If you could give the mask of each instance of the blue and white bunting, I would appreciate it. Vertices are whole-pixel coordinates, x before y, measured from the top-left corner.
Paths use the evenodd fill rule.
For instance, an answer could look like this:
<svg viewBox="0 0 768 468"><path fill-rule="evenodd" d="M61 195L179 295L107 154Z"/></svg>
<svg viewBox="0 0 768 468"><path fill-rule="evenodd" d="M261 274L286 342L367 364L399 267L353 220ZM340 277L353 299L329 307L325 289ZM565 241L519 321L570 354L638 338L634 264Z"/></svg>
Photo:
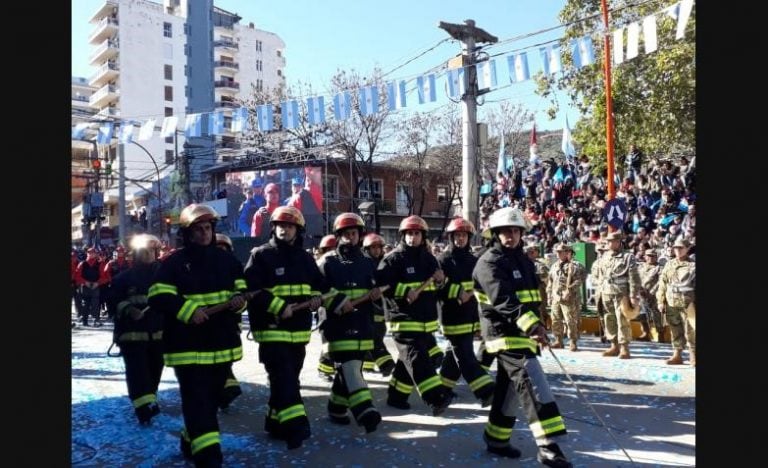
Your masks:
<svg viewBox="0 0 768 468"><path fill-rule="evenodd" d="M613 51L613 58L614 64L621 64L624 60L623 47L624 49L623 40L623 36L624 28L621 28L613 31L613 39L612 43Z"/></svg>
<svg viewBox="0 0 768 468"><path fill-rule="evenodd" d="M351 101L351 97L348 91L343 91L334 96L333 102L334 108L334 116L337 121L346 120L350 115Z"/></svg>
<svg viewBox="0 0 768 468"><path fill-rule="evenodd" d="M160 132L160 136L164 138L168 138L169 137L174 136L176 129L178 120L178 116L168 116L164 118L164 120Z"/></svg>
<svg viewBox="0 0 768 468"><path fill-rule="evenodd" d="M565 125L563 129L563 134L562 138L561 149L565 155L567 161L572 162L575 157L576 153L575 147L573 141L572 135L569 127L567 115L566 114L565 121Z"/></svg>
<svg viewBox="0 0 768 468"><path fill-rule="evenodd" d="M549 44L539 49L541 57L543 70L545 76L559 72L561 69L560 53L558 45Z"/></svg>
<svg viewBox="0 0 768 468"><path fill-rule="evenodd" d="M449 96L456 99L460 98L464 95L466 88L464 81L465 81L465 77L464 68L458 68L456 69L448 70L447 75L447 81L449 90Z"/></svg>
<svg viewBox="0 0 768 468"><path fill-rule="evenodd" d="M308 97L307 100L307 117L309 125L318 125L326 122L325 114L324 96Z"/></svg>
<svg viewBox="0 0 768 468"><path fill-rule="evenodd" d="M85 132L89 125L90 124L86 122L82 122L75 125L72 129L72 139L81 140L85 136Z"/></svg>
<svg viewBox="0 0 768 468"><path fill-rule="evenodd" d="M372 86L362 87L359 91L359 102L361 115L366 116L378 113L378 90L376 85L370 85Z"/></svg>
<svg viewBox="0 0 768 468"><path fill-rule="evenodd" d="M133 132L135 126L133 122L124 122L121 124L119 140L121 144L130 144L133 140Z"/></svg>
<svg viewBox="0 0 768 468"><path fill-rule="evenodd" d="M652 53L657 50L657 34L656 15L650 15L643 19L642 25L644 45L644 50L646 54Z"/></svg>
<svg viewBox="0 0 768 468"><path fill-rule="evenodd" d="M208 114L208 135L220 135L224 133L224 111L216 111Z"/></svg>
<svg viewBox="0 0 768 468"><path fill-rule="evenodd" d="M387 89L388 109L392 111L397 109L406 107L406 83L404 79L398 82L394 81L387 83Z"/></svg>
<svg viewBox="0 0 768 468"><path fill-rule="evenodd" d="M147 140L151 138L154 132L155 121L154 117L149 119L142 124L140 128L138 137L138 141L143 141Z"/></svg>
<svg viewBox="0 0 768 468"><path fill-rule="evenodd" d="M97 143L101 144L110 145L113 132L113 122L103 122L99 127L97 137Z"/></svg>
<svg viewBox="0 0 768 468"><path fill-rule="evenodd" d="M248 128L248 108L243 106L233 110L230 130L234 133L240 133L246 131Z"/></svg>
<svg viewBox="0 0 768 468"><path fill-rule="evenodd" d="M514 83L517 82L521 82L529 79L530 77L528 65L527 55L526 51L521 53L508 56L507 58L509 70L509 74L510 82Z"/></svg>
<svg viewBox="0 0 768 468"><path fill-rule="evenodd" d="M675 38L679 40L683 38L685 33L685 29L692 9L693 4L693 0L682 0L680 3L679 13L677 18L678 22L677 23L676 34Z"/></svg>
<svg viewBox="0 0 768 468"><path fill-rule="evenodd" d="M494 88L497 84L496 69L496 62L494 58L493 59L476 64L477 73L478 87L480 89Z"/></svg>
<svg viewBox="0 0 768 468"><path fill-rule="evenodd" d="M268 131L273 129L274 122L273 121L273 110L271 104L264 104L256 107L258 125L259 131L264 132Z"/></svg>
<svg viewBox="0 0 768 468"><path fill-rule="evenodd" d="M185 126L184 130L186 138L200 137L202 133L201 114L199 113L192 114L187 114L185 121Z"/></svg>
<svg viewBox="0 0 768 468"><path fill-rule="evenodd" d="M572 52L574 66L578 69L591 64L594 63L594 59L592 41L589 36L585 36L572 41Z"/></svg>
<svg viewBox="0 0 768 468"><path fill-rule="evenodd" d="M436 80L434 72L429 74L420 76L417 79L417 87L419 104L423 104L426 102L435 102L437 99L435 83Z"/></svg>
<svg viewBox="0 0 768 468"><path fill-rule="evenodd" d="M299 121L298 102L295 100L289 100L281 103L281 111L282 127L286 129L293 129L299 127Z"/></svg>
<svg viewBox="0 0 768 468"><path fill-rule="evenodd" d="M638 56L639 52L639 46L640 26L638 22L633 22L627 26L627 40L626 59L629 60L634 58Z"/></svg>

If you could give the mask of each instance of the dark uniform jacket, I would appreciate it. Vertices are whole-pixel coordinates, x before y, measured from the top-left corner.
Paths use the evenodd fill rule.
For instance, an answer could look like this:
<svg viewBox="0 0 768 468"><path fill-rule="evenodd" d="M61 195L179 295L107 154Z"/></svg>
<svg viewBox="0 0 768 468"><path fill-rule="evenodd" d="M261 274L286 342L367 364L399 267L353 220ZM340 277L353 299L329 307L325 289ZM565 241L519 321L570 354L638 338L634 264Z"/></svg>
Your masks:
<svg viewBox="0 0 768 468"><path fill-rule="evenodd" d="M417 300L410 305L406 300L408 291L417 288L426 280L431 277L439 267L437 260L423 245L418 247L409 247L402 240L390 253L383 258L378 267L376 274L376 283L380 286L389 285L389 289L384 293L386 297L393 299L397 307L386 310L386 318L390 323L390 330L394 333L423 332L431 333L438 329L437 303L437 288L433 283L425 288L419 295Z"/></svg>
<svg viewBox="0 0 768 468"><path fill-rule="evenodd" d="M118 344L124 342L135 342L158 341L162 339L163 315L158 311L148 307L148 301L147 294L153 282L154 277L160 266L158 261L148 264L138 263L115 276L111 284L111 300L115 309L114 341ZM141 318L137 320L131 317L128 311L128 307L135 307L141 310L146 309Z"/></svg>
<svg viewBox="0 0 768 468"><path fill-rule="evenodd" d="M191 320L194 310L200 306L211 306L228 301L235 293L244 292L246 286L241 265L233 255L212 245L204 247L192 245L177 250L162 262L148 295L150 307L163 313L164 324L163 331L164 359L167 366L213 364L235 361L242 359L242 346L238 324L238 318L242 311L225 310L211 315L209 319L201 324L194 324Z"/></svg>
<svg viewBox="0 0 768 468"><path fill-rule="evenodd" d="M312 296L331 292L331 288L319 269L312 255L304 250L301 238L297 238L293 245L278 240L273 236L268 242L252 250L244 271L249 291L260 291L248 304L249 320L254 340L258 342L282 342L306 344L310 341L312 314L308 308L294 312L290 318L283 320L280 316L288 304L304 302ZM330 313L335 311L347 297L342 294L337 294L325 299L323 304Z"/></svg>
<svg viewBox="0 0 768 468"><path fill-rule="evenodd" d="M472 278L472 272L478 259L471 252L469 245L463 248L451 246L439 255L438 262L446 277L446 283L439 293L442 304L440 314L440 321L444 335L454 335L472 333L479 328L477 300L474 296L468 301L462 304L458 301L463 291L472 294L474 290L474 282Z"/></svg>
<svg viewBox="0 0 768 468"><path fill-rule="evenodd" d="M505 248L496 243L479 258L472 275L475 287L475 295L481 307L480 315L481 331L489 352L493 353L505 350L509 350L529 356L535 356L541 354L535 340L528 338L528 334L540 320L538 313L541 301L539 283L534 264L523 251L521 245L514 249Z"/></svg>

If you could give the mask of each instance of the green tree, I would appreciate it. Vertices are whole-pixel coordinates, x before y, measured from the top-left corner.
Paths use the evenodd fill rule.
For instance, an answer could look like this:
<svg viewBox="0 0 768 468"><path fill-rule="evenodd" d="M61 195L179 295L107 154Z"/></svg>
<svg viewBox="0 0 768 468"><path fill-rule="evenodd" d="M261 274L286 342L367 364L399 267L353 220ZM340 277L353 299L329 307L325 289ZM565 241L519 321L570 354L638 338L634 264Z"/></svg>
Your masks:
<svg viewBox="0 0 768 468"><path fill-rule="evenodd" d="M636 144L648 155L679 153L695 154L695 12L691 12L683 38L675 39L677 19L666 13L673 2L640 2L616 0L609 3L609 21L611 33L618 28L654 15L657 26L657 50L649 53L644 52L645 39L641 30L638 56L617 65L611 62L615 160L618 166L623 165L623 157L632 143ZM560 13L561 23L568 25L560 43L562 54L563 73L546 77L541 74L537 75L538 93L551 99L552 106L548 109L549 118L554 118L559 106L553 92L555 88L564 90L583 117L573 128L573 134L583 153L593 158L593 166L598 171L605 167L606 141L606 97L605 93L603 24L599 0L568 0ZM578 69L574 67L571 40L588 35L593 39L595 63ZM611 54L613 54L613 40L611 36Z"/></svg>

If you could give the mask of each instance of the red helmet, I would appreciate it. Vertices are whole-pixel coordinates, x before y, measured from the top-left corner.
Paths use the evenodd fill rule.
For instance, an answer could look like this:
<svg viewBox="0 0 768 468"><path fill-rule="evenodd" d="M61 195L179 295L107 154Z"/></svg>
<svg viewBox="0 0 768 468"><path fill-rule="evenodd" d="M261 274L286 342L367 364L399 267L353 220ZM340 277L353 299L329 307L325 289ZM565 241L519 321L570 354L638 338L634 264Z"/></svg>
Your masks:
<svg viewBox="0 0 768 468"><path fill-rule="evenodd" d="M363 220L359 215L349 212L338 214L333 224L333 229L334 233L338 234L341 230L349 228L358 228L362 232L365 228L365 224Z"/></svg>
<svg viewBox="0 0 768 468"><path fill-rule="evenodd" d="M270 223L273 224L279 222L291 223L302 229L305 227L305 221L302 213L297 208L290 206L280 206L273 211L270 218Z"/></svg>
<svg viewBox="0 0 768 468"><path fill-rule="evenodd" d="M383 237L378 234L374 233L368 233L363 240L363 248L367 248L374 245L378 245L382 247L385 245L385 241Z"/></svg>
<svg viewBox="0 0 768 468"><path fill-rule="evenodd" d="M426 233L429 229L427 224L425 220L420 217L416 215L412 215L403 219L400 224L398 231L401 233L408 230L420 230Z"/></svg>
<svg viewBox="0 0 768 468"><path fill-rule="evenodd" d="M469 221L461 217L456 217L451 220L445 231L448 233L459 232L465 232L471 235L475 234L475 228L473 224Z"/></svg>
<svg viewBox="0 0 768 468"><path fill-rule="evenodd" d="M337 243L336 238L332 233L328 235L324 236L321 240L319 244L319 248L329 250L336 248Z"/></svg>

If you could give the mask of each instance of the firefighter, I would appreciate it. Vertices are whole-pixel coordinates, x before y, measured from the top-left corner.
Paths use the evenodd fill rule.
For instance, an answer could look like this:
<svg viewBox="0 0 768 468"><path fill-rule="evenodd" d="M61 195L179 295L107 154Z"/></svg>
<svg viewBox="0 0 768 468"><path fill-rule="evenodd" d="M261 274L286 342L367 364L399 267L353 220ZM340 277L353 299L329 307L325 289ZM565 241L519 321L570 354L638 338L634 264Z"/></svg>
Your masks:
<svg viewBox="0 0 768 468"><path fill-rule="evenodd" d="M86 252L86 259L79 263L75 273L75 279L76 283L80 288L81 295L83 302L82 326L88 326L88 317L92 316L94 320L94 326L98 327L101 326L100 315L100 286L104 284L103 267L103 263L100 259L97 250L93 247L89 247Z"/></svg>
<svg viewBox="0 0 768 468"><path fill-rule="evenodd" d="M581 309L582 305L581 296L581 290L586 278L586 268L580 263L573 259L574 250L570 244L562 242L556 245L554 249L559 259L550 267L546 285L547 295L552 322L551 327L555 340L551 345L552 349L564 348L563 339L566 332L569 339L569 351L578 351L577 342L580 336Z"/></svg>
<svg viewBox="0 0 768 468"><path fill-rule="evenodd" d="M470 250L470 239L475 233L475 226L465 218L455 217L448 225L446 230L450 243L438 257L438 262L446 277L446 284L438 293L441 303L439 317L443 335L451 342L439 373L443 384L452 390L456 385L459 377L463 376L476 398L481 401L481 407L490 406L494 392L494 383L488 372L482 368L474 353L474 334L480 329L478 313L478 305L473 293L474 285L471 274L477 260Z"/></svg>
<svg viewBox="0 0 768 468"><path fill-rule="evenodd" d="M232 363L230 362L227 378L219 400L219 409L226 410L234 400L242 394L242 389L239 382L235 376L232 369ZM230 237L221 233L216 233L216 246L224 251L228 252L234 256L234 247ZM239 331L242 333L242 314L238 314L237 318ZM237 260L239 264L241 260Z"/></svg>
<svg viewBox="0 0 768 468"><path fill-rule="evenodd" d="M314 257L302 247L305 221L301 212L294 207L282 206L275 209L271 216L271 236L269 241L252 250L245 268L245 275L249 290L259 292L248 304L249 320L254 340L259 344L259 360L265 367L268 374L270 389L267 414L265 420L265 430L274 438L285 440L288 449L299 448L311 434L309 420L302 400L299 377L306 354L306 346L310 341L312 322L312 311L323 305L330 314L350 312L352 307L344 294L329 294L324 302L320 293L330 293L330 287L318 268ZM295 305L309 300L309 307L294 310Z"/></svg>
<svg viewBox="0 0 768 468"><path fill-rule="evenodd" d="M666 263L660 275L659 286L656 296L661 314L665 316L670 332L673 349L673 355L665 363L669 365L678 365L683 364L682 353L687 343L690 353L690 365L695 367L696 363L695 347L696 343L695 328L695 316L691 316L691 307L695 308L695 262L689 258L688 254L690 247L690 241L678 237L673 246L675 257Z"/></svg>
<svg viewBox="0 0 768 468"><path fill-rule="evenodd" d="M395 301L396 308L386 311L394 341L398 351L398 359L388 387L387 404L398 409L410 409L408 398L415 386L420 396L430 407L434 416L442 414L452 402L452 392L440 380L429 354L434 342L434 332L438 329L437 298L437 289L443 285L445 277L435 258L428 249L425 241L429 226L420 216L412 215L403 219L399 226L400 241L393 251L383 258L377 270L376 282L379 287L390 286L385 295Z"/></svg>
<svg viewBox="0 0 768 468"><path fill-rule="evenodd" d="M157 392L164 366L162 345L163 323L163 316L158 310L148 307L147 294L160 264L158 260L161 242L157 237L147 234L137 234L131 240L130 245L134 260L131 267L115 276L111 283L110 308L114 310L114 341L120 348L120 353L124 361L128 393L140 425L149 424L152 418L161 412L157 400Z"/></svg>
<svg viewBox="0 0 768 468"><path fill-rule="evenodd" d="M126 252L124 246L118 245L113 254L114 258L110 260L104 265L102 273L104 280L104 285L101 290L101 294L105 297L107 309L107 316L108 320L114 320L116 312L112 304L117 303L111 297L112 293L111 284L113 279L120 273L130 268L131 263L126 257Z"/></svg>
<svg viewBox="0 0 768 468"><path fill-rule="evenodd" d="M164 321L163 332L164 364L174 368L181 396L184 426L181 436L180 445L183 456L193 459L195 466L222 466L223 460L217 412L231 363L241 359L243 354L238 318L247 304L243 295L246 286L241 265L234 256L215 246L215 226L219 217L210 206L192 203L180 212L179 225L183 245L162 262L148 295L150 308L163 314ZM223 310L213 313L214 308Z"/></svg>
<svg viewBox="0 0 768 468"><path fill-rule="evenodd" d="M381 297L381 293L374 280L377 263L362 254L360 241L365 228L364 220L358 214L346 212L337 216L333 224L336 248L323 256L317 265L331 286L352 300L368 295L370 299L357 305L351 312L339 315L326 313L321 319L320 331L328 347L329 356L337 365L327 409L331 422L343 425L351 423L347 413L351 413L358 425L364 427L367 433L375 431L382 418L373 403L372 395L362 375L364 354L373 349L372 302Z"/></svg>
<svg viewBox="0 0 768 468"><path fill-rule="evenodd" d="M373 341L373 349L367 353L364 362L364 370L366 362L374 362L379 371L383 377L389 377L394 370L395 364L393 357L386 347L384 341L384 337L387 331L385 319L385 312L384 297L372 302L373 307L372 324L374 334ZM373 260L377 267L384 255L384 251L385 239L378 234L372 232L365 235L363 239L363 251L365 255Z"/></svg>
<svg viewBox="0 0 768 468"><path fill-rule="evenodd" d="M476 295L481 308L481 329L488 351L496 354L498 368L495 393L483 436L488 452L508 458L519 458L522 452L509 443L516 420L517 401L521 405L538 448L537 460L547 466L572 467L557 443L566 433L564 422L537 357L541 354L539 346L548 345L547 333L540 315L540 292L535 266L522 250L521 236L530 228L530 223L518 208L506 207L490 214L488 231L492 234L493 244L478 260L472 274Z"/></svg>
<svg viewBox="0 0 768 468"><path fill-rule="evenodd" d="M335 373L334 362L331 358L328 349L328 344L323 334L321 332L321 352L318 364L318 373L321 378L329 382L333 382ZM317 262L318 264L325 254L334 250L337 244L337 237L333 234L328 234L321 239L318 247ZM321 306L318 310L317 316L325 313L324 308Z"/></svg>
<svg viewBox="0 0 768 468"><path fill-rule="evenodd" d="M639 295L642 289L641 281L635 256L630 252L623 251L622 244L623 234L619 231L613 231L606 236L608 249L601 257L599 263L599 281L600 299L605 309L605 326L606 338L611 344L610 348L603 352L603 356L624 359L630 359L629 344L631 340L631 329L629 319L622 311L622 301L629 300L632 306L639 307Z"/></svg>

